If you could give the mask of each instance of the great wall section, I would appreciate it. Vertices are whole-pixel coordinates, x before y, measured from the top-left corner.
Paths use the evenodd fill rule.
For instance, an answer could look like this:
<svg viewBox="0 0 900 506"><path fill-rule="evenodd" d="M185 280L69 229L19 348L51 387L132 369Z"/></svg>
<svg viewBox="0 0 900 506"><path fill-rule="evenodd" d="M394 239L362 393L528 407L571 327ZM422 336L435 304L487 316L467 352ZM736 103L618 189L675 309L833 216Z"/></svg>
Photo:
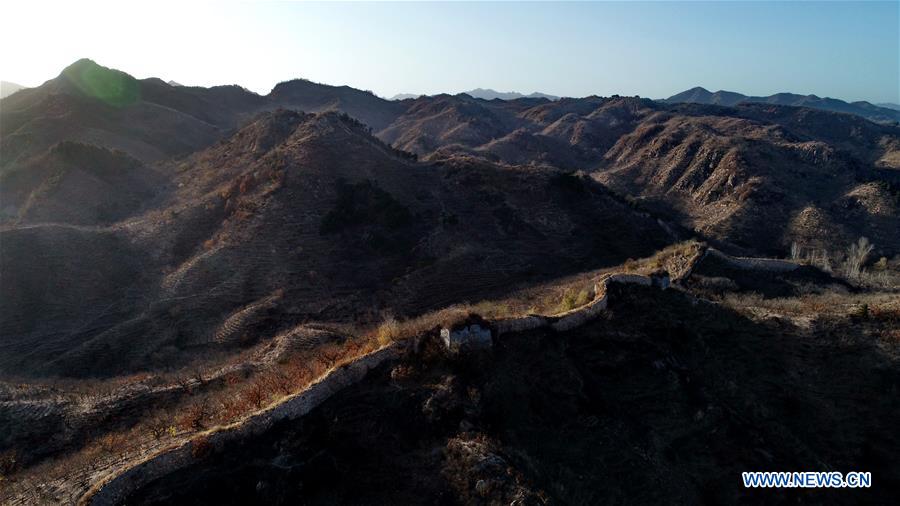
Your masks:
<svg viewBox="0 0 900 506"><path fill-rule="evenodd" d="M335 367L304 390L231 424L212 428L186 438L161 449L123 461L118 467L91 477L90 482L74 484L69 496L72 502L84 506L103 506L121 504L131 493L156 479L188 466L202 458L195 450L196 445L203 444L214 450L222 448L229 442L265 432L278 422L300 419L340 391L364 379L371 370L406 356L422 336L395 342ZM772 272L783 272L796 269L799 264L781 260L732 257L712 248L701 247L675 268L649 275L618 272L604 275L594 284L594 299L576 309L553 315L529 315L485 321L478 324L452 326L441 330L441 337L451 353L472 344L476 347L491 346L495 340L505 335L545 328L558 332L565 332L582 326L601 315L610 305L609 285L615 283L654 287L665 290L690 276L695 267L707 256L714 256L736 268ZM20 501L10 504L28 504L27 498L19 497Z"/></svg>

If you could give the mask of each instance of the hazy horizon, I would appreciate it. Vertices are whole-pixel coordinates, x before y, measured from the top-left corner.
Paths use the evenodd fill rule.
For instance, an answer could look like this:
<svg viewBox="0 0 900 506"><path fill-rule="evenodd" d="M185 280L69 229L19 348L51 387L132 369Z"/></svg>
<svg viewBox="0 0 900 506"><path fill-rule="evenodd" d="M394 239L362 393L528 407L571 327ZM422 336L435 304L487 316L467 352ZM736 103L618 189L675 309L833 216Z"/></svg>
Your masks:
<svg viewBox="0 0 900 506"><path fill-rule="evenodd" d="M900 5L896 2L810 2L520 3L232 3L148 4L139 24L120 15L114 4L81 2L77 5L14 4L6 7L6 20L20 19L0 33L3 47L14 48L29 40L27 50L4 52L0 69L1 79L31 87L57 76L61 69L83 57L141 78L156 77L186 85L210 86L234 83L266 95L276 83L296 78L369 90L378 95L457 93L477 88L575 97L614 94L664 98L696 86L757 96L788 92L875 103L900 103ZM55 40L67 40L65 45L38 44L51 29Z"/></svg>

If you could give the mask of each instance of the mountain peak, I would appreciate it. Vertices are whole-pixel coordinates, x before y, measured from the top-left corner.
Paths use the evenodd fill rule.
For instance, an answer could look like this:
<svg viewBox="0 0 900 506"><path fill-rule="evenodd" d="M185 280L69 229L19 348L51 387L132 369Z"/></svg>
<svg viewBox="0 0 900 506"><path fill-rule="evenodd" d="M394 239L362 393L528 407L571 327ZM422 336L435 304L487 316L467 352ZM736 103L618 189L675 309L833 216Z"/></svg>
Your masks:
<svg viewBox="0 0 900 506"><path fill-rule="evenodd" d="M131 104L137 101L140 96L140 85L137 79L124 72L102 66L90 59L84 58L78 60L64 69L56 80L66 91L73 92L97 99L110 105L119 107Z"/></svg>
<svg viewBox="0 0 900 506"><path fill-rule="evenodd" d="M63 69L62 74L66 74L70 72L83 70L90 68L105 68L96 63L95 61L89 58L82 58L77 60Z"/></svg>

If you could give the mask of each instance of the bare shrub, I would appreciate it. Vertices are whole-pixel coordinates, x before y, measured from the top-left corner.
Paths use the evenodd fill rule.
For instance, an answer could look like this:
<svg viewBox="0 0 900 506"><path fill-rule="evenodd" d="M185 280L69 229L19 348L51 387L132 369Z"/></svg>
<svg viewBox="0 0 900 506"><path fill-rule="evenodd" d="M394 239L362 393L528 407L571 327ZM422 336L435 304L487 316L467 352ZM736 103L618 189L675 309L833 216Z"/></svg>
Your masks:
<svg viewBox="0 0 900 506"><path fill-rule="evenodd" d="M124 450L128 441L124 434L114 432L103 435L98 441L99 447L107 454L116 455Z"/></svg>
<svg viewBox="0 0 900 506"><path fill-rule="evenodd" d="M204 401L193 405L188 408L181 422L182 429L196 431L204 428L212 417L212 412L206 401Z"/></svg>
<svg viewBox="0 0 900 506"><path fill-rule="evenodd" d="M203 459L212 453L213 447L208 438L204 436L202 436L195 439L191 442L191 455L196 459Z"/></svg>
<svg viewBox="0 0 900 506"><path fill-rule="evenodd" d="M150 433L154 439L159 440L169 432L170 425L167 421L160 417L158 417L148 422L148 429Z"/></svg>
<svg viewBox="0 0 900 506"><path fill-rule="evenodd" d="M389 315L384 320L379 326L376 333L377 342L381 345L386 345L394 341L400 337L400 324L394 317Z"/></svg>
<svg viewBox="0 0 900 506"><path fill-rule="evenodd" d="M818 252L812 251L809 256L809 263L814 266L826 272L831 273L832 271L832 262L830 253L824 249Z"/></svg>
<svg viewBox="0 0 900 506"><path fill-rule="evenodd" d="M257 409L261 408L267 397L263 387L259 382L254 382L250 387L243 392L243 397L245 401L253 406Z"/></svg>
<svg viewBox="0 0 900 506"><path fill-rule="evenodd" d="M193 394L193 383L192 378L186 376L178 379L177 383L186 394Z"/></svg>
<svg viewBox="0 0 900 506"><path fill-rule="evenodd" d="M375 338L370 340L379 346L421 335L440 327L451 327L469 318L474 313L469 306L458 305L431 312L408 320L400 321L389 315L374 331L367 334Z"/></svg>
<svg viewBox="0 0 900 506"><path fill-rule="evenodd" d="M583 289L577 291L574 289L570 289L565 292L558 307L559 312L565 312L582 306L589 303L593 298L593 290Z"/></svg>
<svg viewBox="0 0 900 506"><path fill-rule="evenodd" d="M847 257L844 263L844 271L845 275L848 279L857 280L860 278L861 269L867 258L874 248L874 246L866 237L861 237L857 242L851 245L847 252Z"/></svg>

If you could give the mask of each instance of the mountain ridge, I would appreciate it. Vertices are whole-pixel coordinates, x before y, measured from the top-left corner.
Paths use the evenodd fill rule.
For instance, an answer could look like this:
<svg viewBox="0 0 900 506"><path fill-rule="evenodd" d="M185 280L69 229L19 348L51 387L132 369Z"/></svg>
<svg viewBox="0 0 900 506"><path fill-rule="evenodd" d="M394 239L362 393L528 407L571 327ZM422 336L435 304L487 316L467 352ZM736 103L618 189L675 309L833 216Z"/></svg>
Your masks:
<svg viewBox="0 0 900 506"><path fill-rule="evenodd" d="M812 94L808 95L802 95L791 93L778 93L767 96L750 96L735 92L723 90L712 92L702 87L698 86L661 100L666 103L694 103L732 107L741 103L750 102L805 107L854 114L876 122L900 122L900 110L880 106L864 101L848 102L841 100L827 97L823 98Z"/></svg>

